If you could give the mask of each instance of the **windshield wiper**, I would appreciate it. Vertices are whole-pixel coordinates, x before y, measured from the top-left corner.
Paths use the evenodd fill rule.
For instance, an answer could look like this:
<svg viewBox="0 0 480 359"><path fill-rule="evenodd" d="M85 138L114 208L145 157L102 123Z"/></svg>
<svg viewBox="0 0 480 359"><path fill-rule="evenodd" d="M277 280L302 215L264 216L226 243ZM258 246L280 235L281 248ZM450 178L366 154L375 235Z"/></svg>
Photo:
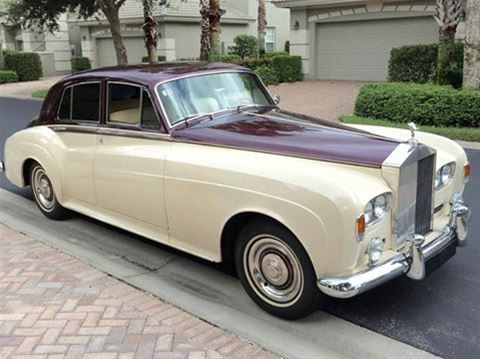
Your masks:
<svg viewBox="0 0 480 359"><path fill-rule="evenodd" d="M200 114L196 114L188 116L182 119L182 120L187 128L191 123L193 121L202 119L206 117L210 117L210 119L213 119L214 117L214 113L202 113Z"/></svg>
<svg viewBox="0 0 480 359"><path fill-rule="evenodd" d="M251 108L277 108L277 106L275 105L270 104L268 105L254 104L251 104L247 105L239 105L232 108L234 108L238 111L236 112L240 112L243 110L245 110Z"/></svg>

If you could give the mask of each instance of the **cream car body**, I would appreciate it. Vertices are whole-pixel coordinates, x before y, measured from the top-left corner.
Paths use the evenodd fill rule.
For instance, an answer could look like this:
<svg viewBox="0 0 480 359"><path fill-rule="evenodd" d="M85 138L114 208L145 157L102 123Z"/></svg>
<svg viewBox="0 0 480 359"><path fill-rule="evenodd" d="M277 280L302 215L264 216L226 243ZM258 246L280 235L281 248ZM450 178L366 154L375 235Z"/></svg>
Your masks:
<svg viewBox="0 0 480 359"><path fill-rule="evenodd" d="M395 233L396 206L398 189L386 180L386 170L379 167L343 161L326 160L253 149L204 143L168 136L173 127L171 123L164 123L164 130L143 132L128 126L101 126L94 124L61 122L53 120L21 131L8 138L5 147L5 172L10 181L20 187L30 184L29 167L34 162L39 164L48 175L58 202L64 207L215 262L232 259L235 240L245 223L252 218L269 218L287 228L303 246L312 264L317 281L323 278L350 278L355 274L367 271L372 267L367 248L373 238L381 238L384 242L383 254L376 263L381 264L402 253L408 254L412 249L408 241L397 245ZM452 140L417 131L416 140L436 150L436 171L448 163L455 163L456 170L450 183L434 193L434 209L442 208L433 215L433 226L425 238L424 246L440 236L451 219L454 196L464 193L464 171L467 158L462 148ZM384 193L392 193L391 209L380 222L367 228L360 242L358 236L358 218L363 215L367 202ZM410 131L368 126L351 126L359 129L405 142L411 139ZM329 288L320 288L327 294L340 297L354 295L362 291L337 288L328 283ZM150 88L149 95L158 115L163 118L167 117L164 106ZM102 77L102 73L91 73L106 87L112 75ZM100 108L99 117L107 117L108 106ZM61 84L62 89L72 85L74 78ZM103 105L106 90L100 90ZM202 75L214 71L204 68ZM261 116L276 116L273 112Z"/></svg>

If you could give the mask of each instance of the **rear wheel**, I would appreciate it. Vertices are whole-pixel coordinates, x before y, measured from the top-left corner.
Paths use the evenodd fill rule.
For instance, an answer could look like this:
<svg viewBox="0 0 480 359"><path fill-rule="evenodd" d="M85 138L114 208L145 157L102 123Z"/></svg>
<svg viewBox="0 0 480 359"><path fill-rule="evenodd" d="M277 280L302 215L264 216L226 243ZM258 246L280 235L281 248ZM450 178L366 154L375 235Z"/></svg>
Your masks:
<svg viewBox="0 0 480 359"><path fill-rule="evenodd" d="M313 267L305 250L293 234L281 226L272 222L254 221L249 224L241 233L236 243L235 254L235 261L237 272L246 291L255 302L266 311L276 316L289 319L295 319L304 317L314 311L323 297L316 286L316 277Z"/></svg>
<svg viewBox="0 0 480 359"><path fill-rule="evenodd" d="M37 163L33 163L30 168L30 182L34 198L39 208L44 215L51 219L58 220L66 218L68 214L68 210L61 206L56 197L50 180L42 166Z"/></svg>

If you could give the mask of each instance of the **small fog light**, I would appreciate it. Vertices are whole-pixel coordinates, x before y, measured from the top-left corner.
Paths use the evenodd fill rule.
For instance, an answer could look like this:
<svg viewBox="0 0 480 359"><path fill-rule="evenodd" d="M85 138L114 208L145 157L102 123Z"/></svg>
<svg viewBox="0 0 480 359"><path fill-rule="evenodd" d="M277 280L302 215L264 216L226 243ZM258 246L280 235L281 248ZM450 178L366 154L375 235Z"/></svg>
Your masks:
<svg viewBox="0 0 480 359"><path fill-rule="evenodd" d="M373 265L378 262L381 257L383 253L384 247L384 243L382 239L378 237L376 237L372 239L367 248L367 252L369 259L369 265Z"/></svg>

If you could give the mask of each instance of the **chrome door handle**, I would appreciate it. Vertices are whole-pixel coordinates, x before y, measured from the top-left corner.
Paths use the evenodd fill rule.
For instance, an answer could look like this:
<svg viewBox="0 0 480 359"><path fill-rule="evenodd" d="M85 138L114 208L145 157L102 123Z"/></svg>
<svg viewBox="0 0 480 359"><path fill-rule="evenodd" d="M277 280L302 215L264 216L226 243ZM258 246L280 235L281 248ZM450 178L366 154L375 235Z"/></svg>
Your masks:
<svg viewBox="0 0 480 359"><path fill-rule="evenodd" d="M103 138L100 138L99 141L100 144L103 144L104 142Z"/></svg>

